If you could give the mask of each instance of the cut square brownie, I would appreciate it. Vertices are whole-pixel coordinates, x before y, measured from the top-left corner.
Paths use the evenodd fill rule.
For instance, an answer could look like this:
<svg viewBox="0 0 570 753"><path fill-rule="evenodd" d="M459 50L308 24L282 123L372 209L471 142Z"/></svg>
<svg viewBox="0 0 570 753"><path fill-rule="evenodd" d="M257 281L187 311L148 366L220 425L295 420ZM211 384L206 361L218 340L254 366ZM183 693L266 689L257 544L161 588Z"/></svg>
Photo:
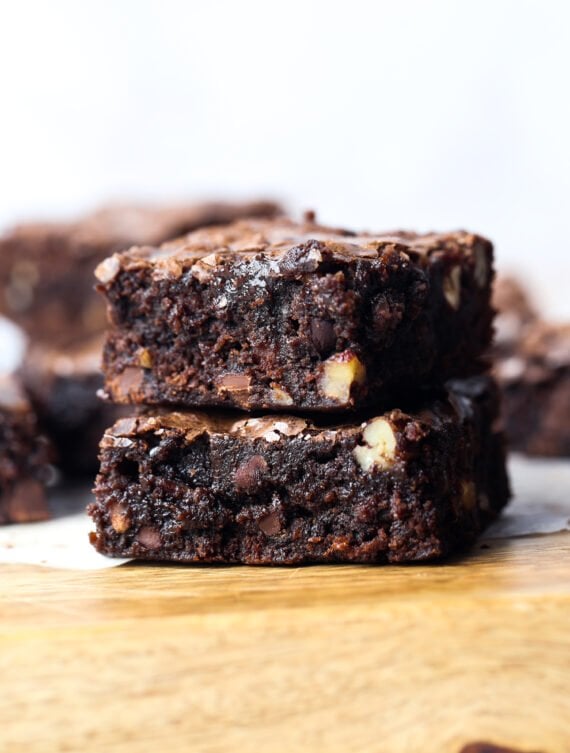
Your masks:
<svg viewBox="0 0 570 753"><path fill-rule="evenodd" d="M498 408L497 389L488 377L479 377L450 384L438 394L427 395L405 410L394 410L341 424L284 415L254 417L159 411L118 421L104 436L101 446L101 466L90 511L97 528L91 539L98 550L106 555L181 562L266 564L278 565L337 562L372 563L424 561L437 558L468 546L505 505L509 495L502 435L494 429Z"/></svg>
<svg viewBox="0 0 570 753"><path fill-rule="evenodd" d="M49 514L45 493L45 484L52 478L51 453L48 441L39 434L36 417L18 382L12 376L2 375L0 379L0 524L29 522L48 518Z"/></svg>
<svg viewBox="0 0 570 753"><path fill-rule="evenodd" d="M341 411L394 402L392 397L431 382L480 371L479 357L490 344L493 314L489 299L493 274L491 242L470 233L361 235L317 225L310 220L300 224L282 220L241 222L230 226L199 231L160 247L138 247L106 259L97 269L98 288L107 299L110 322L103 362L107 395L114 402L192 407L230 406L252 410Z"/></svg>
<svg viewBox="0 0 570 753"><path fill-rule="evenodd" d="M492 302L497 314L495 318L495 330L493 344L493 355L500 357L507 356L516 348L518 343L524 335L526 328L539 318L536 307L524 285L517 278L499 273L494 282L492 296Z"/></svg>
<svg viewBox="0 0 570 753"><path fill-rule="evenodd" d="M243 217L273 217L281 212L272 202L226 203L210 203L164 207L117 205L102 209L73 222L29 223L14 228L0 237L0 313L11 319L24 329L33 341L54 344L68 343L102 331L105 326L105 312L100 300L93 290L93 269L108 255L136 244L155 244L202 226L230 222Z"/></svg>

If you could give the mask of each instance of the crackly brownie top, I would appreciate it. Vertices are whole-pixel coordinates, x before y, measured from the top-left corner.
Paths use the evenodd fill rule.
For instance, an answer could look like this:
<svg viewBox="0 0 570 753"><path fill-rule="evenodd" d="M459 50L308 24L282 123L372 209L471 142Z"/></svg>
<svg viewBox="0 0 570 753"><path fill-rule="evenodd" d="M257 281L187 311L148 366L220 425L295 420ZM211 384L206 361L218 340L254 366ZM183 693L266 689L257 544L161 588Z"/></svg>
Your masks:
<svg viewBox="0 0 570 753"><path fill-rule="evenodd" d="M217 223L230 222L239 218L249 216L274 217L282 211L272 202L258 201L239 203L211 202L165 206L155 206L116 204L101 208L75 221L65 222L42 222L21 224L9 230L3 239L26 241L40 241L48 238L57 241L65 240L73 246L101 246L118 247L133 244L147 244L160 243L164 238L178 234L184 229Z"/></svg>
<svg viewBox="0 0 570 753"><path fill-rule="evenodd" d="M490 391L492 383L487 377L475 377L457 384L453 387L415 405L409 413L398 409L385 412L360 423L354 419L339 423L333 420L308 418L284 414L277 414L243 418L238 418L239 414L226 412L208 413L197 411L171 411L164 409L118 420L105 434L102 446L129 446L133 438L148 434L160 435L170 431L183 436L190 441L202 435L228 435L254 440L261 439L270 443L286 438L300 436L304 439L334 439L336 435L349 436L361 433L366 426L376 425L376 439L389 444L395 440L394 431L403 429L410 422L414 423L417 432L421 434L422 428L441 427L449 422L460 423L471 415L474 402Z"/></svg>
<svg viewBox="0 0 570 753"><path fill-rule="evenodd" d="M280 436L295 436L305 431L318 430L313 422L299 417L284 415L274 415L255 418L237 419L236 414L222 413L210 414L198 411L158 411L148 415L143 415L121 419L106 433L105 437L110 444L122 444L121 440L129 439L147 433L161 434L166 430L171 430L184 435L189 441L202 434L248 436L252 439L263 438L272 441Z"/></svg>
<svg viewBox="0 0 570 753"><path fill-rule="evenodd" d="M185 441L191 443L195 439L202 436L214 437L218 435L261 441L267 444L281 446L294 438L296 442L308 440L314 443L324 441L332 442L346 440L356 445L361 433L363 442L352 449L356 462L366 471L374 467L386 469L395 464L402 455L398 445L398 426L407 419L399 410L392 413L376 417L360 425L356 424L321 426L310 420L288 415L271 415L236 420L235 416L214 416L202 413L167 412L119 420L102 439L101 450L132 447L134 441L150 434L158 437L162 435L183 437ZM426 420L442 420L436 410L426 416ZM423 435L419 424L415 431L418 436Z"/></svg>
<svg viewBox="0 0 570 753"><path fill-rule="evenodd" d="M278 265L277 271L286 271L286 264L295 248L304 247L303 263L308 268L321 260L321 252L326 250L333 259L348 261L358 258L377 258L384 253L399 252L414 256L424 256L440 250L446 250L469 253L480 243L490 245L488 241L466 231L420 234L404 231L385 233L355 233L351 231L319 225L310 218L298 223L286 218L271 220L242 220L227 226L218 226L200 229L178 239L164 243L158 247L138 246L104 260L95 273L102 283L109 283L120 270L151 267L162 275L166 274L175 277L190 268L198 279L205 277L230 258L237 261L259 256Z"/></svg>

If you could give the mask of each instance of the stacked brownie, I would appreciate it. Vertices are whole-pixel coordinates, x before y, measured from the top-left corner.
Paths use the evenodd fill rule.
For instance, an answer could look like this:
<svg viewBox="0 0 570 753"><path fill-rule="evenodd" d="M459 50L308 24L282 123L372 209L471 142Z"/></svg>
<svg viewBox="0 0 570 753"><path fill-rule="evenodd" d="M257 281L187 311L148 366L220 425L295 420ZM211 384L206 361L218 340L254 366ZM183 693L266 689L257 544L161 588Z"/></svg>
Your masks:
<svg viewBox="0 0 570 753"><path fill-rule="evenodd" d="M103 429L122 414L112 405L103 406L95 394L103 384L100 370L101 337L105 327L105 310L102 302L93 290L93 268L108 255L136 244L156 244L201 226L231 222L242 217L273 217L280 213L279 207L270 201L243 203L196 203L161 207L126 205L117 205L98 210L75 221L34 223L18 226L0 236L0 313L8 317L22 328L29 338L29 346L20 375L39 419L39 425L55 444L57 464L66 476L92 475L96 472L98 443Z"/></svg>
<svg viewBox="0 0 570 753"><path fill-rule="evenodd" d="M98 287L107 300L110 325L104 350L105 394L114 404L131 405L131 415L118 420L103 436L94 503L89 507L97 529L92 538L97 550L110 555L177 561L282 564L333 562L404 562L433 559L467 546L509 500L502 435L497 427L499 396L482 358L491 340L493 314L490 299L493 271L492 244L472 233L371 235L321 227L310 216L301 224L284 219L250 221L198 231L163 246L139 246L106 259L97 269Z"/></svg>

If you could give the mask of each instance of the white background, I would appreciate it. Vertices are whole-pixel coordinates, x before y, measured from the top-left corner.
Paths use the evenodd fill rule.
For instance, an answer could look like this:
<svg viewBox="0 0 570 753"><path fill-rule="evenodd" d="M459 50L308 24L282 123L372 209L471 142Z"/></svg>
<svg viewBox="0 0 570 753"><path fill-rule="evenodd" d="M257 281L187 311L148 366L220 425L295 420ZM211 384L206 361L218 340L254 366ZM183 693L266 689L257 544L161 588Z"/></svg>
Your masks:
<svg viewBox="0 0 570 753"><path fill-rule="evenodd" d="M399 227L430 229L469 228L489 235L495 240L500 267L516 268L532 278L551 315L570 317L570 243L567 229L570 192L570 4L562 0L476 0L394 0L359 2L225 0L183 1L0 0L0 226L28 217L65 216L113 198L169 199L183 197L272 195L287 201L294 210L314 207L323 221L379 230Z"/></svg>

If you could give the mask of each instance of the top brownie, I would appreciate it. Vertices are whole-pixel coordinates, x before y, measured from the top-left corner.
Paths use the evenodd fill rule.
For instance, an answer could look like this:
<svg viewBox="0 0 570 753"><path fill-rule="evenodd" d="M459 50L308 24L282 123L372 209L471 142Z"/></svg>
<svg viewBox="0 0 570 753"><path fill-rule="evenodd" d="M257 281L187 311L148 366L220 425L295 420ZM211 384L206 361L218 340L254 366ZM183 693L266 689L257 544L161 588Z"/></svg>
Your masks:
<svg viewBox="0 0 570 753"><path fill-rule="evenodd" d="M105 326L105 312L100 300L93 290L93 269L108 255L136 244L157 244L202 226L227 223L246 217L273 217L281 211L275 204L268 202L230 203L209 203L163 206L114 205L97 211L73 222L30 223L17 226L0 237L0 313L10 318L23 328L33 341L54 344L65 344L101 332Z"/></svg>
<svg viewBox="0 0 570 753"><path fill-rule="evenodd" d="M419 235L413 233L361 234L318 226L310 217L300 225L286 219L250 221L198 231L163 246L136 247L107 259L97 268L98 288L107 299L110 324L103 359L107 397L117 402L195 406L234 406L246 410L281 409L336 411L386 403L398 393L420 385L475 373L491 338L493 311L489 300L493 275L491 242L468 232Z"/></svg>

